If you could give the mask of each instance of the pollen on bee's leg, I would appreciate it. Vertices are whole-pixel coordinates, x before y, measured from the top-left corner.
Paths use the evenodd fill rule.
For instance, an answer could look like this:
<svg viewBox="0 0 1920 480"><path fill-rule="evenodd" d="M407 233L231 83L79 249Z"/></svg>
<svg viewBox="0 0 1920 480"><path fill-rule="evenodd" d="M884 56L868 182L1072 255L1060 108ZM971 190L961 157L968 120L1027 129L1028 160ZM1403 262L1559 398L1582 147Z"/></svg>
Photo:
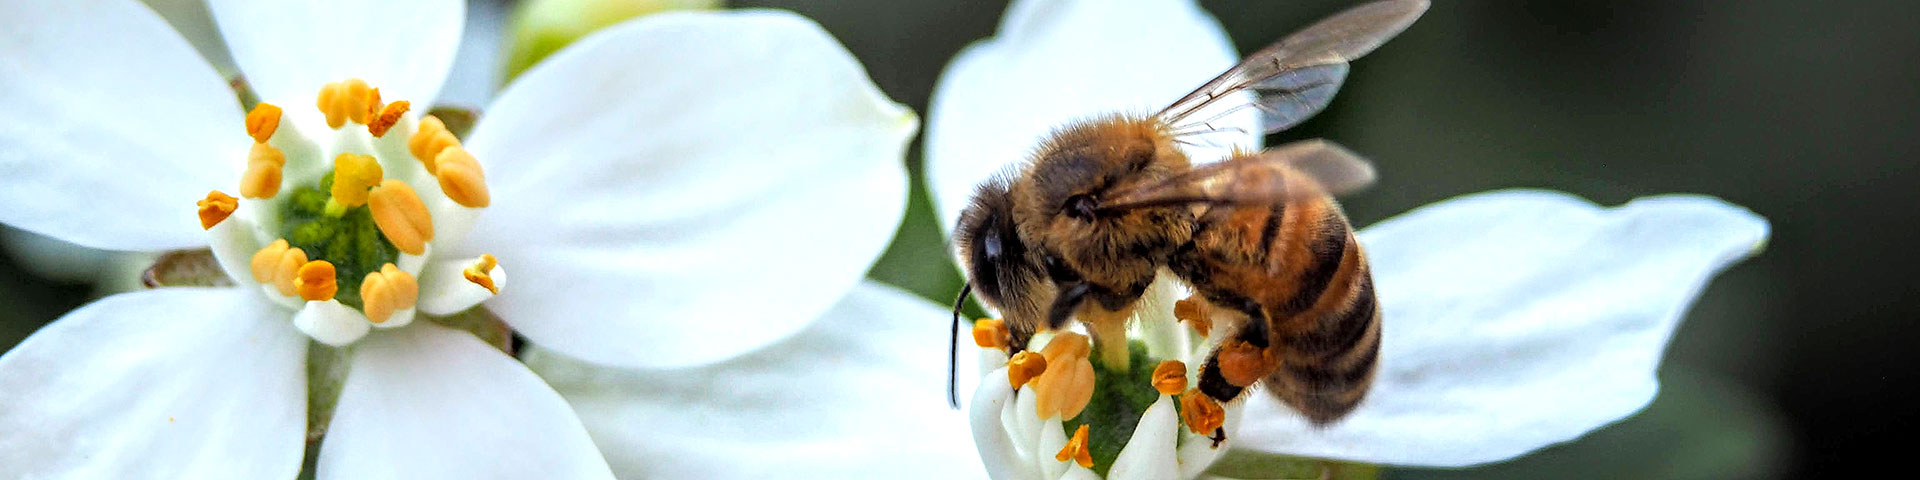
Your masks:
<svg viewBox="0 0 1920 480"><path fill-rule="evenodd" d="M1225 411L1216 401L1202 393L1197 389L1191 389L1180 395L1181 411L1184 422L1193 433L1204 435L1212 434L1224 425Z"/></svg>
<svg viewBox="0 0 1920 480"><path fill-rule="evenodd" d="M316 105L325 118L330 128L339 129L349 120L363 124L367 123L370 116L379 112L380 102L378 91L362 80L355 78L343 81L329 83L323 86L317 98Z"/></svg>
<svg viewBox="0 0 1920 480"><path fill-rule="evenodd" d="M333 183L330 189L330 197L325 208L328 215L338 217L348 209L358 207L366 204L372 187L380 184L383 178L383 172L375 157L349 153L342 153L335 158Z"/></svg>
<svg viewBox="0 0 1920 480"><path fill-rule="evenodd" d="M237 199L217 190L211 190L203 200L195 202L198 209L198 216L204 229L209 230L224 221L239 208Z"/></svg>
<svg viewBox="0 0 1920 480"><path fill-rule="evenodd" d="M461 272L464 278L468 281L484 288L495 295L499 294L499 286L495 281L494 275L497 270L497 260L492 254L482 254L475 262Z"/></svg>
<svg viewBox="0 0 1920 480"><path fill-rule="evenodd" d="M1057 414L1064 420L1069 420L1077 416L1091 401L1096 378L1088 356L1091 349L1089 338L1076 333L1066 332L1055 336L1041 352L1046 360L1046 369L1037 380L1034 387L1036 397L1037 415L1043 419Z"/></svg>
<svg viewBox="0 0 1920 480"><path fill-rule="evenodd" d="M975 342L979 347L1005 350L1008 346L1009 331L1003 319L982 318L975 321L972 330L972 335Z"/></svg>
<svg viewBox="0 0 1920 480"><path fill-rule="evenodd" d="M256 105L245 117L245 126L248 133L257 143L266 143L278 129L283 112L281 108L272 104L263 102Z"/></svg>
<svg viewBox="0 0 1920 480"><path fill-rule="evenodd" d="M418 285L413 277L392 263L387 263L378 271L369 273L362 282L360 291L364 312L370 322L383 327L401 326L411 321L410 311L418 300ZM389 319L395 320L392 325L387 323Z"/></svg>
<svg viewBox="0 0 1920 480"><path fill-rule="evenodd" d="M1035 379L1046 371L1047 362L1044 356L1030 351L1024 351L1015 355L1007 361L1009 383L1015 389Z"/></svg>
<svg viewBox="0 0 1920 480"><path fill-rule="evenodd" d="M1071 459L1083 468L1092 468L1093 464L1088 437L1090 426L1082 423L1063 448L1055 456L1056 461L1067 461Z"/></svg>
<svg viewBox="0 0 1920 480"><path fill-rule="evenodd" d="M281 187L285 162L285 157L281 150L266 143L256 143L251 148L248 159L248 166L242 177L240 188L242 195L247 198L257 199L270 198L277 194Z"/></svg>
<svg viewBox="0 0 1920 480"><path fill-rule="evenodd" d="M338 290L335 267L330 262L323 260L312 260L299 267L294 280L294 285L300 297L309 301L323 301L333 299Z"/></svg>
<svg viewBox="0 0 1920 480"><path fill-rule="evenodd" d="M408 139L409 152L417 159L422 162L426 170L431 174L437 173L435 158L446 148L460 145L459 140L451 132L440 119L432 115L426 115L421 119L415 132Z"/></svg>
<svg viewBox="0 0 1920 480"><path fill-rule="evenodd" d="M400 251L412 255L422 255L425 251L425 245L434 239L434 230L431 215L415 191L406 183L392 179L386 179L368 193L367 202L372 218L382 234Z"/></svg>
<svg viewBox="0 0 1920 480"><path fill-rule="evenodd" d="M1183 362L1176 360L1168 360L1160 363L1152 373L1151 382L1154 388L1163 395L1177 395L1186 390L1187 382L1187 368Z"/></svg>
<svg viewBox="0 0 1920 480"><path fill-rule="evenodd" d="M1209 336L1212 325L1210 307L1203 298L1196 294L1185 299L1180 300L1175 303L1174 314L1177 319L1188 322L1195 331L1203 337Z"/></svg>
<svg viewBox="0 0 1920 480"><path fill-rule="evenodd" d="M400 100L386 105L376 114L372 116L367 124L369 133L375 137L383 137L400 119L410 109L410 103L404 100Z"/></svg>
<svg viewBox="0 0 1920 480"><path fill-rule="evenodd" d="M1232 340L1222 346L1217 354L1219 368L1224 379L1233 385L1241 387L1250 386L1273 368L1273 359L1269 359L1263 349L1241 340Z"/></svg>
<svg viewBox="0 0 1920 480"><path fill-rule="evenodd" d="M483 208L490 204L490 194L486 184L483 173L476 159L461 146L455 145L444 149L435 157L433 164L439 184L448 198L463 206L471 208Z"/></svg>

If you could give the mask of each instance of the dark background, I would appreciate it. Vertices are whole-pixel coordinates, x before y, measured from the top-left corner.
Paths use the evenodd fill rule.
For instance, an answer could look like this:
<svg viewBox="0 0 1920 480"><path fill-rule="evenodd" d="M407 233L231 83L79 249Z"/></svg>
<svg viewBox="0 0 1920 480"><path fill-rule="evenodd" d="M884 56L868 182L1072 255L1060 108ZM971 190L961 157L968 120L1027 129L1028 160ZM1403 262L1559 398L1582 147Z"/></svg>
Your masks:
<svg viewBox="0 0 1920 480"><path fill-rule="evenodd" d="M1645 412L1579 440L1503 464L1462 471L1392 469L1390 478L1786 478L1841 475L1868 464L1867 453L1909 444L1917 404L1914 342L1920 310L1908 297L1916 260L1916 147L1920 145L1920 2L1692 1L1436 1L1431 10L1402 36L1355 64L1340 96L1324 114L1274 139L1332 138L1373 159L1383 174L1375 189L1342 201L1358 226L1456 195L1506 187L1538 187L1569 191L1608 205L1669 191L1709 194L1748 207L1773 222L1767 251L1719 276L1692 309L1668 353L1660 396ZM924 115L932 85L950 57L971 41L993 35L1004 1L762 0L734 4L792 9L818 20L860 58L883 91ZM960 286L920 182L918 144L907 162L916 180L912 208L895 244L871 275L943 302ZM33 276L9 258L0 258L0 348L7 347L89 298L92 286ZM1202 0L1244 53L1355 2L1348 0ZM927 329L946 329L945 318L929 318Z"/></svg>

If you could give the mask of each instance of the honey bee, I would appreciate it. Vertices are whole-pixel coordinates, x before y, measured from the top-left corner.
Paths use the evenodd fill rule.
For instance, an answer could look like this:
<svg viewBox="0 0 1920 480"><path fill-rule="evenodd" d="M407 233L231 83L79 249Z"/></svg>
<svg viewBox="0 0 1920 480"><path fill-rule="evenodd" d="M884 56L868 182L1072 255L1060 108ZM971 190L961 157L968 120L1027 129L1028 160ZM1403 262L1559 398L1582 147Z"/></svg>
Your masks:
<svg viewBox="0 0 1920 480"><path fill-rule="evenodd" d="M981 184L954 229L954 243L968 280L954 306L955 336L962 304L971 294L1006 317L1010 353L1017 353L1039 329L1061 329L1077 318L1097 337L1123 333L1136 303L1161 271L1172 274L1193 288L1197 302L1246 317L1206 359L1197 389L1220 403L1231 402L1256 382L1314 422L1324 424L1346 415L1361 401L1371 383L1379 345L1380 318L1365 257L1342 210L1332 197L1370 185L1375 174L1366 160L1331 142L1308 139L1257 152L1236 152L1220 162L1195 166L1178 147L1194 136L1224 130L1212 124L1238 110L1257 109L1263 134L1282 131L1318 113L1330 102L1346 75L1349 61L1366 54L1407 27L1427 9L1426 0L1386 0L1361 5L1321 21L1255 53L1160 111L1145 117L1114 114L1066 125L1052 132L1019 169ZM950 403L958 402L950 378Z"/></svg>

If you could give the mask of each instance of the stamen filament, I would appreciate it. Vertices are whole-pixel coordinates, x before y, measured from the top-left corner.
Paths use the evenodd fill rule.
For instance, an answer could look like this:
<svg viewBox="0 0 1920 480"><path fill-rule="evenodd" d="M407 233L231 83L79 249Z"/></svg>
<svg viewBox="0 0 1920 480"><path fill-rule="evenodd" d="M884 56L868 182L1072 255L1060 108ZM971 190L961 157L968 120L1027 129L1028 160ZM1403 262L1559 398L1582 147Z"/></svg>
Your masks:
<svg viewBox="0 0 1920 480"><path fill-rule="evenodd" d="M211 190L204 199L196 202L198 209L198 215L203 228L209 230L229 217L238 207L237 199L217 190Z"/></svg>

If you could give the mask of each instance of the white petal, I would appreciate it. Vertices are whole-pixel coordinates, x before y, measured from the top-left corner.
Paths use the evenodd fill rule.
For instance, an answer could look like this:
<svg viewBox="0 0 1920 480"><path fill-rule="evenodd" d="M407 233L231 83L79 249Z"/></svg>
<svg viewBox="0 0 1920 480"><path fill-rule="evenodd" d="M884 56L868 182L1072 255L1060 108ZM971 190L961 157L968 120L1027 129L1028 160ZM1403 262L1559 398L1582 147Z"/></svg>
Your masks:
<svg viewBox="0 0 1920 480"><path fill-rule="evenodd" d="M305 337L284 324L286 314L248 290L168 288L116 295L91 303L62 317L0 357L0 461L9 477L44 478L292 478L300 469L306 424Z"/></svg>
<svg viewBox="0 0 1920 480"><path fill-rule="evenodd" d="M476 262L478 258L436 260L426 264L419 277L419 292L418 307L421 312L431 315L444 316L464 311L492 297L494 292L465 278L464 270ZM506 288L505 265L497 264L487 272L497 288L504 292Z"/></svg>
<svg viewBox="0 0 1920 480"><path fill-rule="evenodd" d="M1179 430L1181 437L1178 455L1181 474L1179 478L1197 478L1233 447L1238 440L1238 432L1245 407L1250 402L1242 400L1224 404L1224 421L1222 426L1229 438L1216 447L1206 434L1197 434L1183 427Z"/></svg>
<svg viewBox="0 0 1920 480"><path fill-rule="evenodd" d="M360 311L342 304L338 300L330 299L325 301L306 301L303 306L293 317L294 326L317 341L336 347L344 346L353 343L367 334L371 327L370 322Z"/></svg>
<svg viewBox="0 0 1920 480"><path fill-rule="evenodd" d="M1010 385L1004 382L984 382L976 389L968 406L970 430L978 453L985 469L996 480L1029 479L1039 478L1039 472L1023 452L1018 442L1029 441L1031 437L1009 430L1004 420L1008 412L1018 412L1014 405L1016 400ZM1005 378L1008 370L1004 366L989 373L986 378Z"/></svg>
<svg viewBox="0 0 1920 480"><path fill-rule="evenodd" d="M1101 480L1101 477L1096 473L1084 467L1081 467L1077 464L1070 464L1070 466L1064 474L1058 477L1062 480Z"/></svg>
<svg viewBox="0 0 1920 480"><path fill-rule="evenodd" d="M1233 65L1238 57L1218 22L1189 0L1152 0L1129 2L1021 0L1010 7L995 38L969 46L946 69L935 88L930 105L926 143L927 178L942 224L950 229L978 183L1026 157L1044 135L1064 123L1118 113L1145 115L1160 109ZM1255 146L1259 140L1248 135L1213 135L1217 143ZM1197 162L1219 157L1223 148L1190 149ZM1252 115L1241 115L1233 125L1251 126ZM1143 66L1142 59L1153 59L1150 66Z"/></svg>
<svg viewBox="0 0 1920 480"><path fill-rule="evenodd" d="M85 246L113 250L163 250L205 245L193 204L213 188L231 189L247 149L242 113L228 85L163 20L138 2L106 0L59 1L0 0L0 18L7 19L6 35L0 35L0 55L7 63L0 71L0 206L0 222Z"/></svg>
<svg viewBox="0 0 1920 480"><path fill-rule="evenodd" d="M244 284L252 280L251 258L260 249L259 240L252 222L242 215L233 215L207 230L207 241L211 252L224 273L233 281Z"/></svg>
<svg viewBox="0 0 1920 480"><path fill-rule="evenodd" d="M468 144L493 181L493 205L474 228L467 253L491 252L513 265L522 282L489 305L534 342L578 358L615 365L654 367L685 366L719 361L788 336L825 311L860 280L888 242L904 210L906 184L901 152L915 125L913 114L882 96L850 55L814 23L789 12L751 11L724 13L662 13L615 26L575 43L522 76L489 110Z"/></svg>
<svg viewBox="0 0 1920 480"><path fill-rule="evenodd" d="M298 2L275 2L251 0L209 0L209 7L234 58L252 88L264 101L272 102L303 118L318 118L313 102L323 84L357 77L380 89L384 101L407 100L420 110L432 104L452 64L461 34L465 3L458 0L385 1L381 0L337 0Z"/></svg>
<svg viewBox="0 0 1920 480"><path fill-rule="evenodd" d="M1769 234L1766 221L1740 207L1707 197L1677 195L1641 199L1607 210L1566 194L1535 191L1508 191L1467 196L1423 208L1368 229L1360 235L1372 263L1385 318L1380 371L1371 394L1352 415L1328 429L1309 428L1299 416L1262 395L1253 398L1236 446L1266 452L1405 465L1460 466L1503 460L1573 438L1636 412L1654 397L1658 385L1654 374L1673 329L1712 275L1756 251Z"/></svg>
<svg viewBox="0 0 1920 480"><path fill-rule="evenodd" d="M1035 454L1036 467L1040 469L1044 478L1059 478L1066 472L1068 465L1072 464L1071 458L1066 461L1056 460L1057 453L1063 449L1069 440L1065 431L1062 420L1057 414L1042 421L1038 437L1028 437L1027 440L1035 442Z"/></svg>
<svg viewBox="0 0 1920 480"><path fill-rule="evenodd" d="M425 322L405 328L383 331L353 346L350 370L316 465L318 479L435 478L613 478L583 426L565 401L524 366L468 333Z"/></svg>
<svg viewBox="0 0 1920 480"><path fill-rule="evenodd" d="M621 478L824 478L885 478L912 471L912 478L978 479L986 476L967 434L965 418L947 406L945 391L948 334L928 327L927 320L943 318L944 308L896 289L869 283L857 288L824 317L799 334L767 348L717 364L680 369L636 370L609 368L567 358L549 350L532 350L526 361L573 403ZM962 378L979 375L962 364Z"/></svg>
<svg viewBox="0 0 1920 480"><path fill-rule="evenodd" d="M1107 478L1114 480L1149 480L1178 478L1180 467L1176 454L1176 443L1181 425L1172 396L1162 395L1144 413L1133 434L1114 462Z"/></svg>

